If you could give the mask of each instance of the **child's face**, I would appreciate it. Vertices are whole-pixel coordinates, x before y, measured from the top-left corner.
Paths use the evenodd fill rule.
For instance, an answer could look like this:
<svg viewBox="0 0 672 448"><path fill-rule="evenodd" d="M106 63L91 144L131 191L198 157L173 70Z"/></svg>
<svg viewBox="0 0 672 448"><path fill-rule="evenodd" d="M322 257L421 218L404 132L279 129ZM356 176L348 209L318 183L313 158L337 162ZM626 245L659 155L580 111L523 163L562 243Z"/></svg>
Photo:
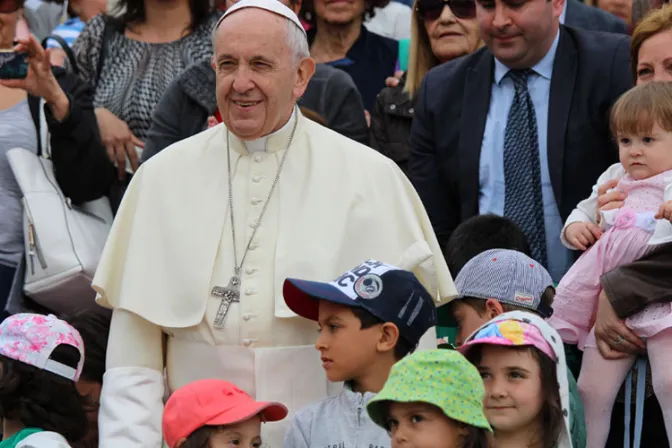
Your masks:
<svg viewBox="0 0 672 448"><path fill-rule="evenodd" d="M489 320L487 316L479 314L477 310L466 303L456 300L450 304L451 308L451 312L457 324L457 333L455 343L458 346L462 345L467 337L483 325Z"/></svg>
<svg viewBox="0 0 672 448"><path fill-rule="evenodd" d="M529 430L536 431L544 399L542 391L541 369L538 362L528 349L516 349L493 345L484 345L480 362L477 366L483 379L486 391L484 402L485 415L495 431L508 433Z"/></svg>
<svg viewBox="0 0 672 448"><path fill-rule="evenodd" d="M649 133L640 135L618 134L619 155L620 161L626 171L635 179L639 180L648 178L672 169L672 132L665 131L656 123Z"/></svg>
<svg viewBox="0 0 672 448"><path fill-rule="evenodd" d="M377 352L376 348L379 338L381 324L365 329L361 329L361 322L353 313L351 308L325 301L320 301L318 322L320 327L320 333L316 342L316 348L320 351L324 369L329 380L333 382L353 380L364 376L367 369Z"/></svg>
<svg viewBox="0 0 672 448"><path fill-rule="evenodd" d="M227 425L210 437L209 444L209 448L259 448L262 444L260 433L261 431L261 417L256 416L237 424Z"/></svg>
<svg viewBox="0 0 672 448"><path fill-rule="evenodd" d="M459 448L464 437L468 433L467 429L449 418L438 408L432 405L422 402L406 403L392 402L388 410L387 427L391 437L392 448Z"/></svg>

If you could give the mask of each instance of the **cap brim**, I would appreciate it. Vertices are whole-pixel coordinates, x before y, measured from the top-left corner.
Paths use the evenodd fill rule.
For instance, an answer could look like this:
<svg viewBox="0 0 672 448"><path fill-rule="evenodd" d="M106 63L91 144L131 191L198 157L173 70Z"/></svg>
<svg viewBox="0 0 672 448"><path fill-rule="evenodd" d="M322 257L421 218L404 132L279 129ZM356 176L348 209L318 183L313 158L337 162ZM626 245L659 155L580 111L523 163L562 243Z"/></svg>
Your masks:
<svg viewBox="0 0 672 448"><path fill-rule="evenodd" d="M287 407L280 403L274 402L253 402L236 407L216 416L204 423L204 426L218 426L235 424L249 419L257 415L261 414L262 418L264 422L274 422L283 420L288 415L288 411Z"/></svg>
<svg viewBox="0 0 672 448"><path fill-rule="evenodd" d="M318 320L319 300L325 300L334 303L350 307L360 307L355 301L335 287L327 283L302 280L298 279L286 279L283 286L283 295L286 303L290 310L302 317L316 321Z"/></svg>
<svg viewBox="0 0 672 448"><path fill-rule="evenodd" d="M487 337L481 338L467 342L458 347L457 349L461 354L466 356L469 351L475 346L480 345L497 345L501 346L516 347L531 346L534 344L515 344L509 340L505 338L494 336L489 336Z"/></svg>

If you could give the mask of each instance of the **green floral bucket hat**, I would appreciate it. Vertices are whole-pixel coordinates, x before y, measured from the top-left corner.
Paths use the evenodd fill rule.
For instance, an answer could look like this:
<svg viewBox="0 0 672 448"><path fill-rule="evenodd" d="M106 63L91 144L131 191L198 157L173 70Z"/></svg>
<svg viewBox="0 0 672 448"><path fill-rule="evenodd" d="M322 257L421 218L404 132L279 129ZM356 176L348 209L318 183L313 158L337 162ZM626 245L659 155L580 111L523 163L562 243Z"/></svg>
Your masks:
<svg viewBox="0 0 672 448"><path fill-rule="evenodd" d="M483 402L485 391L482 379L476 368L459 353L453 350L438 349L420 351L404 358L395 364L385 385L380 393L368 403L367 410L372 420L381 427L385 427L386 405L390 402L422 402L431 404L442 410L447 417L462 423L491 431L491 428L483 412Z"/></svg>

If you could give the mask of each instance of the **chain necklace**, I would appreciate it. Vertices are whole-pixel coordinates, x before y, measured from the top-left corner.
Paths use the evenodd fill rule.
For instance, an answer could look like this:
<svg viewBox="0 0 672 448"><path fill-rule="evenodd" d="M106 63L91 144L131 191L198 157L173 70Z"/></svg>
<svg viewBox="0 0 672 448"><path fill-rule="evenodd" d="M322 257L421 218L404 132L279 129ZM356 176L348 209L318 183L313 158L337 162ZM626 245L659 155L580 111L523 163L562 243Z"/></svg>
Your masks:
<svg viewBox="0 0 672 448"><path fill-rule="evenodd" d="M215 286L211 292L222 300L213 324L217 328L223 328L230 305L234 302L239 302L240 298L240 276L241 270L251 246L253 240L262 221L279 180L289 149L293 140L299 119L298 114L295 115L291 134L286 147L285 152L282 157L269 193L265 201L258 219L254 224L252 233L243 254L240 264L238 264L234 212L233 206L232 177L230 146L229 140L230 134L227 128L227 158L229 195L228 199L230 214L233 244L234 264L234 274L231 278L226 288Z"/></svg>

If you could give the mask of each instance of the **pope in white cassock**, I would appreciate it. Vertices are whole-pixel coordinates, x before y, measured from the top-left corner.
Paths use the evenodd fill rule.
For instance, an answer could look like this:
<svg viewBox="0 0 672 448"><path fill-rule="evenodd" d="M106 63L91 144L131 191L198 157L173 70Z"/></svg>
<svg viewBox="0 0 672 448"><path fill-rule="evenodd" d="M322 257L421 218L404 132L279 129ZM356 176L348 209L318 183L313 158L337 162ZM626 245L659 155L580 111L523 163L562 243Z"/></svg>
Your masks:
<svg viewBox="0 0 672 448"><path fill-rule="evenodd" d="M314 346L317 334L315 323L295 316L286 306L282 296L282 282L288 277L329 281L366 259L375 258L413 271L439 304L455 296L454 285L418 195L395 163L374 151L302 117L296 105L314 71L305 32L294 12L276 0L241 0L226 12L213 32L215 53L212 60L217 76L217 101L224 123L173 145L142 166L135 176L122 203L93 282L98 303L113 310L99 420L101 448L152 448L161 446L161 423L164 395L193 380L218 377L234 383L258 399L283 402L292 411L337 392L337 385L329 385ZM265 440L271 446L281 446L287 421L263 425ZM423 346L431 348L436 336L427 334Z"/></svg>

